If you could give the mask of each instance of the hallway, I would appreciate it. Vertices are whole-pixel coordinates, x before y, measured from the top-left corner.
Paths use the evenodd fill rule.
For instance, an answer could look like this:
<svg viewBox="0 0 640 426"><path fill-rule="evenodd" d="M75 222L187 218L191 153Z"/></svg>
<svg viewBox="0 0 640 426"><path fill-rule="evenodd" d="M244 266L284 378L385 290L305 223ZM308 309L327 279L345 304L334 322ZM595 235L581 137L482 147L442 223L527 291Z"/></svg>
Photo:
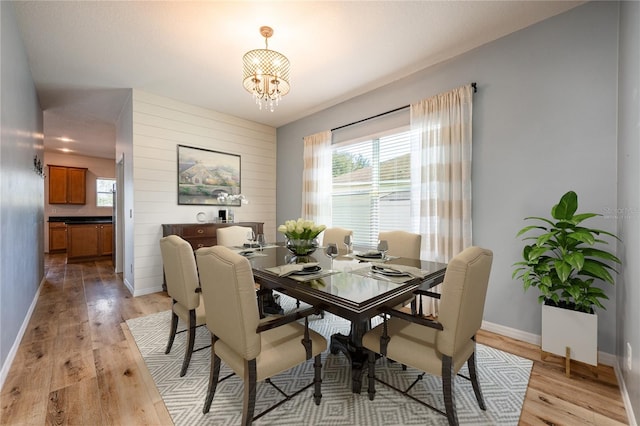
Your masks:
<svg viewBox="0 0 640 426"><path fill-rule="evenodd" d="M170 309L170 300L163 292L134 298L124 286L120 275L113 274L111 260L66 265L65 253L45 256L45 283L42 287L39 299L1 394L2 408L0 415L0 424L31 424L35 425L56 424L97 425L104 424L172 424L168 414L147 372L136 346L123 323L127 319Z"/></svg>

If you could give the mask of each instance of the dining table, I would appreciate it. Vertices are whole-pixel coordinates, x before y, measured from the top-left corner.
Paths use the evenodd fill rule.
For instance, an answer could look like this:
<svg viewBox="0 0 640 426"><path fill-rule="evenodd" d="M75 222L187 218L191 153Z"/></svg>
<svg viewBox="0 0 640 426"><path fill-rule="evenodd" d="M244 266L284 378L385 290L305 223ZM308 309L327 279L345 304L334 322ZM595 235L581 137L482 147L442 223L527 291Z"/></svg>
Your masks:
<svg viewBox="0 0 640 426"><path fill-rule="evenodd" d="M271 245L261 249L252 249L243 252L249 260L252 267L255 282L263 288L279 292L350 321L350 331L348 335L337 333L331 336L329 348L332 354L343 353L351 363L352 393L361 393L362 375L365 370L368 356L362 345L362 337L371 328L371 319L389 309L413 300L417 289L427 290L443 281L447 264L421 260L389 256L383 259L356 252L331 258L326 255L321 247L309 256L294 256L282 245ZM286 273L295 268L295 273Z"/></svg>

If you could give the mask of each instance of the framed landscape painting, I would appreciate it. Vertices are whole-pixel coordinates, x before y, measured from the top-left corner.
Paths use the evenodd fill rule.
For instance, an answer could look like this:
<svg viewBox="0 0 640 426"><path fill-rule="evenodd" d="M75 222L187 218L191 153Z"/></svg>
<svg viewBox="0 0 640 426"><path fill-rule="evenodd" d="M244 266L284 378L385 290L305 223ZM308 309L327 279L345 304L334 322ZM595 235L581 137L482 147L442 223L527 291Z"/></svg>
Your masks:
<svg viewBox="0 0 640 426"><path fill-rule="evenodd" d="M226 153L199 148L177 145L178 163L178 205L240 205L241 201L225 202L225 197L220 197L221 194L236 195L241 194L241 159L240 155Z"/></svg>

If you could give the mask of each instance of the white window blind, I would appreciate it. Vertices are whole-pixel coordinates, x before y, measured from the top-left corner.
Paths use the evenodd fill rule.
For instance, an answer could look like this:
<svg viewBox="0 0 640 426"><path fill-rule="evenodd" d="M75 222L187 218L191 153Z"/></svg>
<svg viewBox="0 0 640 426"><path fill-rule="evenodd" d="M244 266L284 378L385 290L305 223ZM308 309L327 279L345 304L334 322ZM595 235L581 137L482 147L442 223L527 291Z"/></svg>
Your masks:
<svg viewBox="0 0 640 426"><path fill-rule="evenodd" d="M406 126L398 129L368 138L342 142L333 145L332 218L332 225L354 230L354 244L374 247L378 241L378 232L388 230L405 230L413 233L410 215L411 177L410 132Z"/></svg>

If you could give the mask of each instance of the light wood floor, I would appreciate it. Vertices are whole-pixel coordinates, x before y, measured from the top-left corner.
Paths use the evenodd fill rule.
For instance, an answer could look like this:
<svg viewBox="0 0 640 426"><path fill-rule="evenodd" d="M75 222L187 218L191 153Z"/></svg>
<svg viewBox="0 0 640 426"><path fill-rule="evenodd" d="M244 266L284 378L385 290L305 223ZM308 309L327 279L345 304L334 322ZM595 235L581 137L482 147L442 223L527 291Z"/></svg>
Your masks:
<svg viewBox="0 0 640 426"><path fill-rule="evenodd" d="M0 425L26 424L31 425L159 425L172 424L171 419L149 375L124 320L170 309L170 302L166 294L160 293L133 298L123 284L120 276L113 274L110 261L66 265L64 255L46 255L46 280L36 307L0 396ZM550 357L541 362L539 347L487 332L480 332L478 342L533 360L534 364L520 421L521 425L616 425L628 423L614 371L611 367L601 366L594 370L581 365L572 365L572 378L565 378L562 358Z"/></svg>

